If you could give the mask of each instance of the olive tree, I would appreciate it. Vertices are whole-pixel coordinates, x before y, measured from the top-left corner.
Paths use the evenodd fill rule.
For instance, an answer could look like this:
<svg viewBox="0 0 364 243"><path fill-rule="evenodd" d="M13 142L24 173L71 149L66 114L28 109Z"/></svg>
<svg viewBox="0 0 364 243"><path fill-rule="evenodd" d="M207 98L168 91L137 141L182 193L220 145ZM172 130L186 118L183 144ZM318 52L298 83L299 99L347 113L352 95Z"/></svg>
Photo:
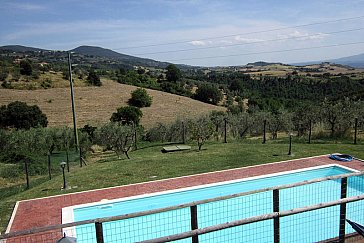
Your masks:
<svg viewBox="0 0 364 243"><path fill-rule="evenodd" d="M202 147L208 139L212 136L214 132L214 128L213 124L209 118L207 117L202 117L195 120L190 120L189 123L189 128L191 136L191 139L196 141L198 146L200 152Z"/></svg>
<svg viewBox="0 0 364 243"><path fill-rule="evenodd" d="M132 148L134 144L135 134L134 126L130 125L123 125L117 122L111 122L106 124L96 131L96 138L99 144L115 152L119 159L123 153L130 160L129 152Z"/></svg>

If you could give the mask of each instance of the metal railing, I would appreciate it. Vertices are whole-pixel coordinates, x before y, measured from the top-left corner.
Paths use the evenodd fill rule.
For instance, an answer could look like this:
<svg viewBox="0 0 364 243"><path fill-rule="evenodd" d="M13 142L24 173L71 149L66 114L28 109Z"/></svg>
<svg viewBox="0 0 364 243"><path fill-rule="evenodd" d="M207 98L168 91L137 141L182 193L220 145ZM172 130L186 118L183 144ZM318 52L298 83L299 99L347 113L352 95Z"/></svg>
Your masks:
<svg viewBox="0 0 364 243"><path fill-rule="evenodd" d="M77 236L77 242L167 242L191 238L186 242L231 242L238 241L246 237L257 241L282 242L293 240L291 232L296 231L301 225L305 227L309 225L316 231L312 234L322 234L325 240L336 238L342 243L353 231L345 223L347 216L364 219L364 172L357 172L300 182L292 184L261 189L187 203L179 205L110 217L100 218L9 233L0 236L0 240L8 242L54 242L58 238L62 237L62 233ZM320 224L319 220L324 220L328 227L333 226L325 232L319 232L315 225ZM310 192L309 198L300 198L302 190ZM310 236L306 235L307 242L312 242ZM225 236L222 232L232 229ZM318 214L310 214L310 212L318 212ZM308 201L309 205L302 205ZM294 216L299 215L300 219ZM321 227L323 231L326 227Z"/></svg>

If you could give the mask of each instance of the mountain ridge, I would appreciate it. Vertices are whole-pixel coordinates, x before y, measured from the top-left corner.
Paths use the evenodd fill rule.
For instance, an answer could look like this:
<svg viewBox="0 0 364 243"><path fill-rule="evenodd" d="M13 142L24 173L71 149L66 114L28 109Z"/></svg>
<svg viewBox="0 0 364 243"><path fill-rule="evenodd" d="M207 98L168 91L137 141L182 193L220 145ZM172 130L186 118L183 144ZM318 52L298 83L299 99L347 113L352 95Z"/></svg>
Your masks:
<svg viewBox="0 0 364 243"><path fill-rule="evenodd" d="M70 50L68 50L76 53L89 56L94 56L116 60L130 65L139 66L137 65L144 66L164 68L171 63L158 61L148 58L138 57L120 53L103 47L84 45L82 45ZM323 63L324 62L328 62L337 64L346 65L353 67L360 68L364 68L364 53L334 59L314 61L301 62L285 64L283 65L293 65L300 66ZM36 52L57 51L38 48L19 45L6 45L4 46L0 46L0 50L8 50L16 52ZM274 63L279 64L284 64L280 62L273 62L257 61L255 62L248 63L244 65L252 65L263 66ZM175 64L181 68L195 67L197 68L199 66L193 66L182 64Z"/></svg>

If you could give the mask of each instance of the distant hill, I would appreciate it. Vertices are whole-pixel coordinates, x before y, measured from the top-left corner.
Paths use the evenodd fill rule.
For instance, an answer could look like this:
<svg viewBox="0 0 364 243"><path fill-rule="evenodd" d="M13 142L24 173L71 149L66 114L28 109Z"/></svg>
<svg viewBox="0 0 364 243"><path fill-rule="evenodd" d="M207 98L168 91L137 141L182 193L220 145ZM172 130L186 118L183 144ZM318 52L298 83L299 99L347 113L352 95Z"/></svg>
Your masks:
<svg viewBox="0 0 364 243"><path fill-rule="evenodd" d="M341 58L330 60L329 61L334 63L351 66L354 67L364 68L364 53L356 55Z"/></svg>
<svg viewBox="0 0 364 243"><path fill-rule="evenodd" d="M265 67L263 66L278 65L284 65L286 64L278 63L273 63L261 61L257 61L259 62L249 63L245 65L248 66L260 66Z"/></svg>
<svg viewBox="0 0 364 243"><path fill-rule="evenodd" d="M357 68L364 68L364 53L362 54L361 54L350 56L334 59L317 61L313 61L297 63L293 63L292 65L302 66L315 64L319 64L324 62L328 62L338 64L345 65Z"/></svg>
<svg viewBox="0 0 364 243"><path fill-rule="evenodd" d="M29 47L18 45L8 45L4 46L0 46L0 50L9 50L15 52L31 52L48 51L43 49L37 48Z"/></svg>
<svg viewBox="0 0 364 243"><path fill-rule="evenodd" d="M112 59L123 62L124 63L133 65L137 65L153 67L159 67L164 68L170 63L156 61L151 59L141 58L133 56L123 54L113 51L112 50L94 46L81 46L71 50L72 51L76 53L77 53L90 56L94 56Z"/></svg>

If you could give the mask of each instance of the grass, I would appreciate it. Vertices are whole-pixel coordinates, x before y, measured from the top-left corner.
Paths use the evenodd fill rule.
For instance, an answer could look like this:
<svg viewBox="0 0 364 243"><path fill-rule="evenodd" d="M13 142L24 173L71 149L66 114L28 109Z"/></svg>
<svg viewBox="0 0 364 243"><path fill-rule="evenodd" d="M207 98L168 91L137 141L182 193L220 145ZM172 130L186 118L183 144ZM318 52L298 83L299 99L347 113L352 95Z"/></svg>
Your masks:
<svg viewBox="0 0 364 243"><path fill-rule="evenodd" d="M121 106L126 106L131 93L138 87L118 83L110 80L102 79L103 85L100 87L75 87L75 102L77 117L78 127L82 127L87 124L95 126L108 122L113 112L116 112L117 108ZM70 91L68 86L63 87L63 83L67 83L67 80L53 81L54 87L61 87L57 88L30 90L22 90L0 89L0 106L15 101L21 101L25 102L29 105L38 105L42 111L47 117L49 122L48 126L54 127L73 126ZM157 122L166 123L174 122L178 118L190 118L210 113L213 110L225 111L226 108L208 104L186 97L171 94L154 90L146 90L153 98L151 107L142 108L143 116L140 123L146 128L152 128Z"/></svg>
<svg viewBox="0 0 364 243"><path fill-rule="evenodd" d="M56 175L49 181L46 176L33 179L29 190L25 190L24 186L20 185L9 188L1 188L0 193L2 197L0 204L0 231L4 232L16 201L21 200L87 190L169 178L194 174L254 165L274 162L337 152L350 154L359 158L364 158L363 145L355 145L348 143L335 143L324 141L314 144L307 144L294 139L292 150L293 156L288 156L288 140L286 138L276 141L270 141L262 145L260 140L245 140L232 142L225 144L221 142L210 142L203 146L203 150L198 152L195 143L192 150L180 152L163 154L161 152L162 144L153 144L147 143L139 145L139 150L130 153L131 159L118 159L113 152L92 154L88 159L88 165L81 168L75 162L71 168L71 172L66 174L67 181L71 189L65 191L61 190L62 184L62 178L61 174Z"/></svg>

